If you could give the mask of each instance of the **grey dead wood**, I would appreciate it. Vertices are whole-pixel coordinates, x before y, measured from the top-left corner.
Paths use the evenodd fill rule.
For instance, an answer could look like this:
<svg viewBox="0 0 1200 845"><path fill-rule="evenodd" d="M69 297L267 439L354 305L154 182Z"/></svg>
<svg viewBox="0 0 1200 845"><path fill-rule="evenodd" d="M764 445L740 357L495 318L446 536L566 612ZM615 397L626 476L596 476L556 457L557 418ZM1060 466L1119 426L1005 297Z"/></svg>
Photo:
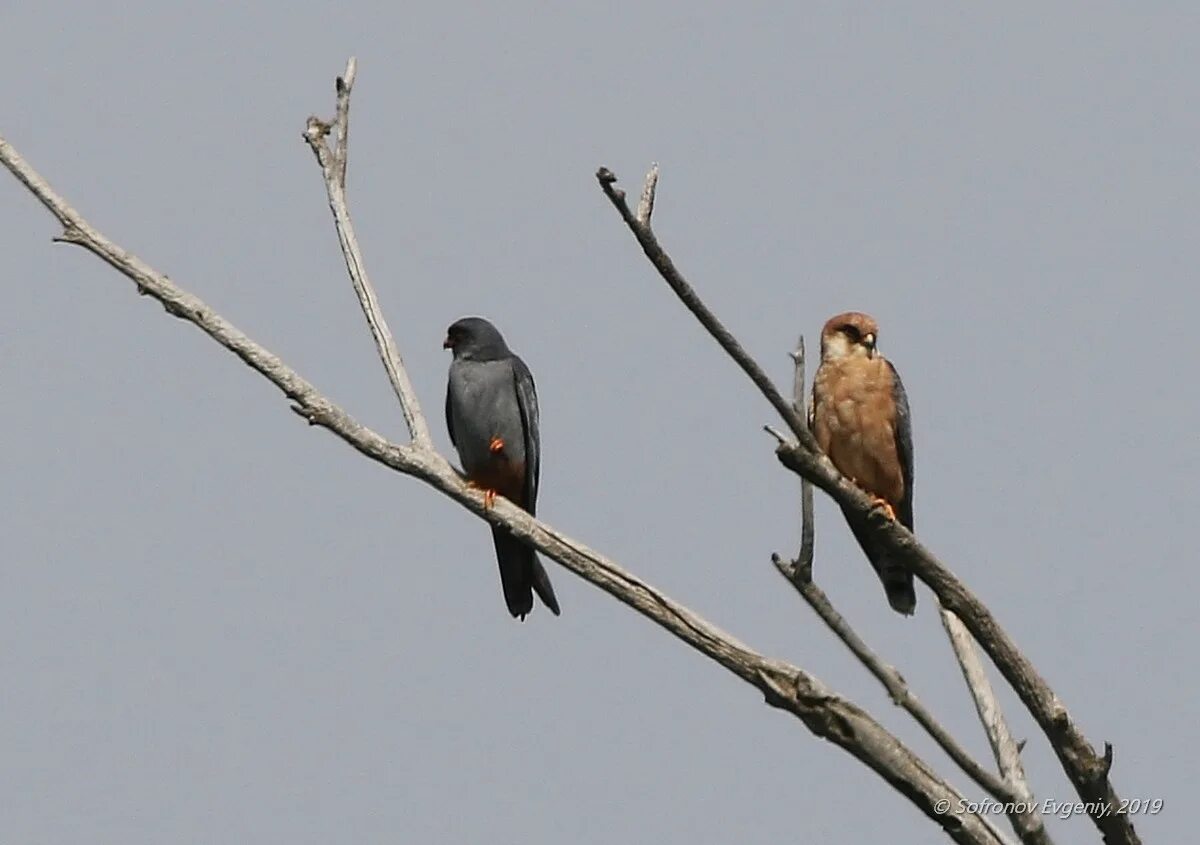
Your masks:
<svg viewBox="0 0 1200 845"><path fill-rule="evenodd" d="M604 556L498 497L492 509L485 509L481 492L468 488L464 480L432 446L427 425L363 267L344 195L348 104L356 68L353 59L338 82L338 110L333 122L310 120L304 134L321 166L347 267L410 430L411 442L395 444L351 417L277 357L179 285L103 235L56 193L4 138L0 138L0 162L57 218L63 233L54 240L81 246L133 281L139 292L159 302L169 314L191 323L276 386L290 400L292 409L311 424L328 430L368 458L421 481L489 522L503 526L572 572L618 599L759 690L769 704L797 716L813 733L836 744L864 763L942 828L955 842L996 845L1004 842L989 822L974 813L941 812L941 806L956 806L963 795L861 708L830 690L815 677L796 666L757 653ZM651 189L644 220L649 220L654 195ZM326 146L332 133L336 146Z"/></svg>

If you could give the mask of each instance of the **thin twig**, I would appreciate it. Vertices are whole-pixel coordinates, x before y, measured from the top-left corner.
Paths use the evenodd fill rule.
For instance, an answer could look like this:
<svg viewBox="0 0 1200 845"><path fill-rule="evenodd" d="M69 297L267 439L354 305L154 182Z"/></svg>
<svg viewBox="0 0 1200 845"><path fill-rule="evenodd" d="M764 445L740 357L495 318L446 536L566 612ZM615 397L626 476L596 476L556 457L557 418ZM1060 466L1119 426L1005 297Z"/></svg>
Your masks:
<svg viewBox="0 0 1200 845"><path fill-rule="evenodd" d="M781 443L776 450L777 457L788 468L817 485L839 503L856 513L895 557L899 558L964 622L1041 727L1088 812L1109 845L1139 845L1140 841L1127 814L1119 813L1122 803L1108 776L1108 767L1074 723L1062 702L976 596L894 519L887 517L863 491L843 476L820 450L805 423L761 369L699 298L658 242L649 224L640 222L629 210L624 191L616 187L616 176L604 166L595 174L601 187L639 243L651 263L686 306L751 379L788 424L796 438L796 443Z"/></svg>
<svg viewBox="0 0 1200 845"><path fill-rule="evenodd" d="M785 446L789 445L793 442L776 428L770 425L764 425L762 429L772 436L780 446Z"/></svg>
<svg viewBox="0 0 1200 845"><path fill-rule="evenodd" d="M801 542L799 552L794 564L797 573L811 582L813 568L815 544L815 531L814 508L812 486L808 479L801 477ZM793 361L793 407L807 428L808 422L806 377L806 351L804 338L802 334L798 339L796 349L790 354Z"/></svg>
<svg viewBox="0 0 1200 845"><path fill-rule="evenodd" d="M336 86L337 99L334 119L331 124L310 116L303 136L321 165L329 203L348 273L404 416L413 443L417 448L433 449L432 438L415 392L366 271L347 205L345 186L348 152L348 126L350 98L356 74L356 60L351 58L342 77L338 78ZM332 133L335 140L334 148L329 148L328 137Z"/></svg>
<svg viewBox="0 0 1200 845"><path fill-rule="evenodd" d="M432 449L394 444L358 423L270 352L241 332L195 296L103 236L57 195L5 140L0 137L0 161L57 217L64 230L62 238L100 257L136 284L138 291L160 302L171 314L191 322L281 389L295 404L293 409L312 424L324 427L373 460L426 483L493 524L500 525L580 577L599 587L760 690L771 705L795 714L814 733L840 746L872 769L945 830L952 840L967 845L1003 845L988 821L977 814L946 812L942 808L955 805L960 793L934 773L928 765L861 708L833 692L799 667L758 654L602 555L573 540L499 496L488 510L479 491L471 490L449 463Z"/></svg>
<svg viewBox="0 0 1200 845"><path fill-rule="evenodd" d="M1006 812L1015 832L1025 845L1052 845L1026 776L1018 747L1011 733L970 634L956 615L939 606L940 616L990 744L1001 775L1014 797L1005 800L1009 802Z"/></svg>
<svg viewBox="0 0 1200 845"><path fill-rule="evenodd" d="M644 222L630 211L624 191L616 186L617 177L607 168L601 167L595 175L605 194L613 204L642 247L647 257L683 303L750 378L776 410L802 444L810 444L812 439L803 421L762 369L699 297L660 245L650 225L648 213ZM643 196L654 196L654 187L657 183L657 165L648 174Z"/></svg>

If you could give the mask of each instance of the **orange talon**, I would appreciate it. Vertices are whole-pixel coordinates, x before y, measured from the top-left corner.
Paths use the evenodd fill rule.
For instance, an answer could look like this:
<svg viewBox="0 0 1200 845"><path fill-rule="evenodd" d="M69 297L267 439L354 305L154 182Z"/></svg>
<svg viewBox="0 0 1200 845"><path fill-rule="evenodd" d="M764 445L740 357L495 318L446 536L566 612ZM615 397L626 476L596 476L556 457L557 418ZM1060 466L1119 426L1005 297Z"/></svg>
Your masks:
<svg viewBox="0 0 1200 845"><path fill-rule="evenodd" d="M897 517L896 516L895 510L892 505L882 498L876 496L872 496L872 504L883 509L889 519L895 521Z"/></svg>
<svg viewBox="0 0 1200 845"><path fill-rule="evenodd" d="M496 454L500 452L504 449L504 441L498 436L494 436L489 443L489 450L492 454Z"/></svg>
<svg viewBox="0 0 1200 845"><path fill-rule="evenodd" d="M489 510L493 508L497 492L496 490L484 487L475 481L467 478L466 484L469 489L482 491L484 496L484 505L485 509Z"/></svg>

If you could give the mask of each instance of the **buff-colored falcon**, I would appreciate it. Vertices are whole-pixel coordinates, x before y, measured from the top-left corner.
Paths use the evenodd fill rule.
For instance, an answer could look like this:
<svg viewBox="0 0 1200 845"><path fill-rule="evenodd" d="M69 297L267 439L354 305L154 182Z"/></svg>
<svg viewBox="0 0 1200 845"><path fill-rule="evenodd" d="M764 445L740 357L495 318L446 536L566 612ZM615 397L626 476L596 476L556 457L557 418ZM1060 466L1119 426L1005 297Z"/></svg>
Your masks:
<svg viewBox="0 0 1200 845"><path fill-rule="evenodd" d="M815 439L837 468L876 500L889 514L911 531L913 527L913 455L910 413L906 395L896 368L877 351L878 326L872 317L859 312L847 312L828 319L821 334L821 363L814 379L810 422ZM901 614L912 615L916 604L912 573L875 543L869 530L857 516L843 509L852 531L882 581L891 607Z"/></svg>

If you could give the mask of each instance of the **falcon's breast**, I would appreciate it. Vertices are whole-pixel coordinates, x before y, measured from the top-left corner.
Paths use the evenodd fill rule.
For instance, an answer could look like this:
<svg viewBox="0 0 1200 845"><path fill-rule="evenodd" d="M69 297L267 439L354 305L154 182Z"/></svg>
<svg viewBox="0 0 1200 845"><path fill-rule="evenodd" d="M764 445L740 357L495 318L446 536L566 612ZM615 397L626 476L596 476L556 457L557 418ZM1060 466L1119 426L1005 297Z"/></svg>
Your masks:
<svg viewBox="0 0 1200 845"><path fill-rule="evenodd" d="M837 468L863 489L897 507L904 498L905 488L904 475L896 442L896 426L897 414L891 368L881 356L869 359L850 358L823 361L814 379L812 421L815 438Z"/></svg>

